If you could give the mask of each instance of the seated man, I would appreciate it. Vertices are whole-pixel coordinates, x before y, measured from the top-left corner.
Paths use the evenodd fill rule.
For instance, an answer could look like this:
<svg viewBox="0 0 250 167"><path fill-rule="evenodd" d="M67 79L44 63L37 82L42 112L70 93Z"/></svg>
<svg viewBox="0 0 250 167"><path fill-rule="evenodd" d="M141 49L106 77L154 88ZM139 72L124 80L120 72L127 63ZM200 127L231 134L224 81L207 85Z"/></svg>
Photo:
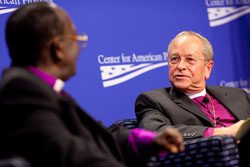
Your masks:
<svg viewBox="0 0 250 167"><path fill-rule="evenodd" d="M64 82L74 75L76 71L77 56L79 51L78 41L87 42L87 36L82 36L76 35L76 30L74 25L65 11L55 5L46 3L33 3L18 9L9 17L6 27L6 38L11 60L11 67L4 72L0 84L0 158L4 156L19 156L25 158L30 162L32 167L81 167L85 166L92 167L110 167L133 166L137 163L142 164L145 157L160 151L168 151L176 153L183 150L183 144L181 136L176 129L168 128L158 134L154 132L147 131L140 129L128 130L117 127L110 132L103 127L87 114L63 89Z"/></svg>
<svg viewBox="0 0 250 167"><path fill-rule="evenodd" d="M237 131L240 126L250 115L250 99L248 94L242 89L217 86L210 86L206 85L206 81L209 77L214 64L212 46L208 40L195 32L185 31L178 34L170 43L168 47L168 56L169 78L172 85L171 87L163 88L142 93L137 99L135 105L135 110L137 118L139 122L139 126L148 130L159 131L169 126L178 128L185 140L206 136L221 135L230 135L235 136Z"/></svg>

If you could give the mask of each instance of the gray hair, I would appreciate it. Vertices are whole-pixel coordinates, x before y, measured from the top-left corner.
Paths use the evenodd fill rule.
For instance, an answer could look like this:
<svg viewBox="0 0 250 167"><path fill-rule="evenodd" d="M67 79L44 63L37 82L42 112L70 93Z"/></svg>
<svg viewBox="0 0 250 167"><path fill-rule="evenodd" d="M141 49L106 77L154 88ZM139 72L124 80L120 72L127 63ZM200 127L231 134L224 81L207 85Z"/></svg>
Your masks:
<svg viewBox="0 0 250 167"><path fill-rule="evenodd" d="M174 37L171 41L168 46L168 51L169 53L171 46L172 48L172 44L178 37L185 36L194 36L200 39L203 44L203 50L202 52L206 60L207 61L214 60L213 55L213 49L211 44L206 38L199 34L195 32L191 31L183 31L181 32Z"/></svg>

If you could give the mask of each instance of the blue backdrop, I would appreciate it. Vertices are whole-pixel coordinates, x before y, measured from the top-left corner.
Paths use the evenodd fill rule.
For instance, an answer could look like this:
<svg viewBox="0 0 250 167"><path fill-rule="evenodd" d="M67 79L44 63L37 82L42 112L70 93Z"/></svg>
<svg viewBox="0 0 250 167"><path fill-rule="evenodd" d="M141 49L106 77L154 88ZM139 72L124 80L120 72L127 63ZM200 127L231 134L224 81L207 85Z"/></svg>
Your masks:
<svg viewBox="0 0 250 167"><path fill-rule="evenodd" d="M250 93L250 34L250 1L234 0L176 0L172 1L160 0L155 1L149 0L84 0L80 1L56 0L45 0L58 5L67 11L75 23L79 33L83 32L88 34L89 40L87 48L81 51L78 64L78 74L66 83L66 88L77 100L81 106L87 110L90 115L108 125L117 120L127 118L134 118L134 102L138 94L145 91L157 88L169 86L168 75L168 69L166 59L166 49L169 42L178 32L185 30L191 30L199 33L208 38L214 47L215 59L215 66L208 83L214 85L220 85L243 88ZM5 23L7 18L12 11L20 5L34 2L39 0L0 0L0 70L9 66L8 52L6 48L4 33Z"/></svg>

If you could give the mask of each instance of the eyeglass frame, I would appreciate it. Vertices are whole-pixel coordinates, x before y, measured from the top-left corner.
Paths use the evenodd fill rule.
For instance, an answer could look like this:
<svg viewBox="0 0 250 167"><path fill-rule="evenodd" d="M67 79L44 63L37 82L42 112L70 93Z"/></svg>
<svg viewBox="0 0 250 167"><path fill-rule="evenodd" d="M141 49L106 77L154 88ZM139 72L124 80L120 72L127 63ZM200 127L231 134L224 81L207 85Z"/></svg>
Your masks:
<svg viewBox="0 0 250 167"><path fill-rule="evenodd" d="M172 65L176 65L180 63L182 59L183 61L184 59L184 63L185 62L189 65L195 65L198 61L199 60L209 61L205 58L204 59L200 58L201 59L197 58L189 57L183 58L180 56L175 55L168 58L168 64ZM175 63L171 62L172 60L171 59L173 58L177 58L179 59L175 61L178 61ZM193 61L195 62L190 62Z"/></svg>
<svg viewBox="0 0 250 167"><path fill-rule="evenodd" d="M76 34L63 34L59 36L75 41L77 41L80 47L81 46L83 48L85 48L87 44L88 38L88 36L84 33L80 34L82 35Z"/></svg>

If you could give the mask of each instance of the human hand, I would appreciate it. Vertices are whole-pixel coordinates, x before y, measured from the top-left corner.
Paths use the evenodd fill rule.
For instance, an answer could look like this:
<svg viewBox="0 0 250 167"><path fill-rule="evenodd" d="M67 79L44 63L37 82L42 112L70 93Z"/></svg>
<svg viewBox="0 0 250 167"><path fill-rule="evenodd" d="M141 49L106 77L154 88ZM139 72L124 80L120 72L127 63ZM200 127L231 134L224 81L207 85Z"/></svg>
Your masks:
<svg viewBox="0 0 250 167"><path fill-rule="evenodd" d="M173 153L177 153L183 151L184 149L183 139L178 129L172 128L165 128L164 130L157 134L153 141L153 142L155 146L153 147L157 150L155 151L165 151L163 150Z"/></svg>
<svg viewBox="0 0 250 167"><path fill-rule="evenodd" d="M236 123L228 127L219 128L215 128L214 131L213 135L230 135L235 137L236 134L239 128L245 121L246 120L241 120Z"/></svg>

